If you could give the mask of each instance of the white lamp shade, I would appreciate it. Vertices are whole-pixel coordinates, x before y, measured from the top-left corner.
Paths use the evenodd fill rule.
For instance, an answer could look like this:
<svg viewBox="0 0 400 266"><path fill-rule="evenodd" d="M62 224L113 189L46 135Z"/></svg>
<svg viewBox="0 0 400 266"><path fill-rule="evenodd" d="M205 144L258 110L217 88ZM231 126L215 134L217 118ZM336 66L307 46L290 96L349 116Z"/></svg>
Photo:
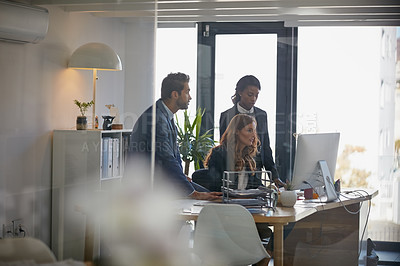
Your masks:
<svg viewBox="0 0 400 266"><path fill-rule="evenodd" d="M84 45L83 45L75 50L70 59L68 66L69 68L84 69L112 70L122 70L122 66L121 61L119 57L112 48L107 45L100 43L89 43Z"/></svg>

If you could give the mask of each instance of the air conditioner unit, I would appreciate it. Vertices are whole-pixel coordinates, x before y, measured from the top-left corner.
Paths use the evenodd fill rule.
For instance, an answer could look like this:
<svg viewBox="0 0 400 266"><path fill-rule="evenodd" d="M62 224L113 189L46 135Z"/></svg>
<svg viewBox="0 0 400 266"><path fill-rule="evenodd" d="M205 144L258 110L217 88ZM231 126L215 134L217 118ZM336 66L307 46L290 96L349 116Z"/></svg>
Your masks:
<svg viewBox="0 0 400 266"><path fill-rule="evenodd" d="M43 39L46 35L48 30L49 16L48 10L40 7L27 5L20 3L0 0L0 40L5 41L21 43L36 43Z"/></svg>

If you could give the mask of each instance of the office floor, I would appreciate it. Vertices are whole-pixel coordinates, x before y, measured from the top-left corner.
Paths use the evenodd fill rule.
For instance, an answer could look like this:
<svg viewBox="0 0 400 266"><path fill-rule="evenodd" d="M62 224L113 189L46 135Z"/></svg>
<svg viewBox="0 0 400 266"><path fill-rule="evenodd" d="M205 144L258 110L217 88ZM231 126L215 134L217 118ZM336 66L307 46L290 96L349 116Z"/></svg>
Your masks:
<svg viewBox="0 0 400 266"><path fill-rule="evenodd" d="M379 258L378 265L400 265L400 251L378 251L380 250L376 251L376 252Z"/></svg>
<svg viewBox="0 0 400 266"><path fill-rule="evenodd" d="M374 241L375 247L375 252L379 259L377 264L380 265L400 265L400 242L388 241Z"/></svg>

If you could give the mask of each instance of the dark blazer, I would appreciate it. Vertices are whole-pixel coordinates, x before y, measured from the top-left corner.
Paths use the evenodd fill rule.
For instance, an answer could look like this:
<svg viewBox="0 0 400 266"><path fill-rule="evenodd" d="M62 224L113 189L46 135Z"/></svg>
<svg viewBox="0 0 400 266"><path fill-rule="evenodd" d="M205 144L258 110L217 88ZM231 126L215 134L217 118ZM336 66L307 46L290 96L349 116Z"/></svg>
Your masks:
<svg viewBox="0 0 400 266"><path fill-rule="evenodd" d="M262 165L257 165L260 171L263 165L266 170L271 171L273 180L277 179L279 177L272 155L272 151L270 147L270 143L268 129L267 113L263 110L254 106L254 113L257 123L257 133L261 143L260 152L261 161ZM233 107L221 113L219 124L220 128L220 136L222 136L226 129L229 123L234 116L239 113L236 103Z"/></svg>
<svg viewBox="0 0 400 266"><path fill-rule="evenodd" d="M213 191L221 191L221 187L223 183L222 178L223 180L224 171L233 171L233 166L228 166L228 157L227 153L226 148L220 145L212 149L210 157L208 163L208 175L210 179L208 190ZM248 184L246 189L258 188L256 187L262 186L262 182L254 175L249 174Z"/></svg>
<svg viewBox="0 0 400 266"><path fill-rule="evenodd" d="M181 159L177 142L176 127L169 119L167 111L162 103L160 98L156 103L156 127L155 159L157 166L160 166L167 176L169 182L172 186L177 187L182 191L184 195L190 195L194 190L193 185L188 181L186 176L183 172ZM139 155L148 159L150 159L151 153L151 142L152 120L152 106L150 106L139 118L135 124L132 132L129 150L129 161Z"/></svg>

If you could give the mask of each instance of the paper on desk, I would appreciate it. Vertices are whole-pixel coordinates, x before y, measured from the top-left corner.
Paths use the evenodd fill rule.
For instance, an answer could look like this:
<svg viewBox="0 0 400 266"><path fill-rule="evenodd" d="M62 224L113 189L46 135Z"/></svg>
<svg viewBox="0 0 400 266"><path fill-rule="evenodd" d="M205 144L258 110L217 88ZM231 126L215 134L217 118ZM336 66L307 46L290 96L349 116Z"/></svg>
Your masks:
<svg viewBox="0 0 400 266"><path fill-rule="evenodd" d="M178 200L175 200L174 203L174 208L179 212L190 213L191 211L192 206L197 202L198 202L198 200L192 199L182 199Z"/></svg>

